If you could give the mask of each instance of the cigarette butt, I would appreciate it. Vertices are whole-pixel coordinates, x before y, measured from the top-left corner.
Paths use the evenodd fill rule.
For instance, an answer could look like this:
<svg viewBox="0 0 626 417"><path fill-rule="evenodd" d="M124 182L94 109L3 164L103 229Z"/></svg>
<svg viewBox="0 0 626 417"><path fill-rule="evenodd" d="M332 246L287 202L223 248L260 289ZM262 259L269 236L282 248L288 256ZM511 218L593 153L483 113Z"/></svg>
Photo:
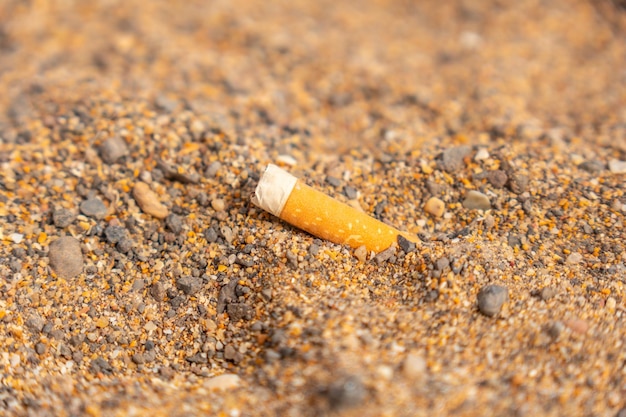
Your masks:
<svg viewBox="0 0 626 417"><path fill-rule="evenodd" d="M307 185L302 181L275 165L269 164L262 176L252 198L254 204L285 221L320 238L325 239L337 244L348 245L354 249L364 245L368 251L381 252L397 242L399 235L412 242L417 243L417 238L407 233L398 230L382 222Z"/></svg>

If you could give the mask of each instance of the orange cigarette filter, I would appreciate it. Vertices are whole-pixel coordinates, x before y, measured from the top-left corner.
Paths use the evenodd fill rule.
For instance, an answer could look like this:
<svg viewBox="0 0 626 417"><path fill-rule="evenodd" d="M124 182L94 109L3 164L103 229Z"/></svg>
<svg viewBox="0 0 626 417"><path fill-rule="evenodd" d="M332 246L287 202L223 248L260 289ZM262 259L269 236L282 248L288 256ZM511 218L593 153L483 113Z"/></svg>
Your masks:
<svg viewBox="0 0 626 417"><path fill-rule="evenodd" d="M388 225L307 185L302 181L275 165L269 164L262 176L252 198L254 204L296 227L306 231L315 236L338 244L347 245L353 248L365 246L368 251L381 252L397 242L399 235L412 242L419 243L416 237Z"/></svg>

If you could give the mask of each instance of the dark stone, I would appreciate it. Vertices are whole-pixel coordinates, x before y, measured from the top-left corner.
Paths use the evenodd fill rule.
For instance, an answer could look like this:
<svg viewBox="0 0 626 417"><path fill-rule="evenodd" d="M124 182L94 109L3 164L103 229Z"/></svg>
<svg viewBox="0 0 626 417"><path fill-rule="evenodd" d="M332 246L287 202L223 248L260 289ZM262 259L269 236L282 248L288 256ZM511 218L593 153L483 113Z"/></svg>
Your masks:
<svg viewBox="0 0 626 417"><path fill-rule="evenodd" d="M93 197L84 201L80 204L80 212L86 216L91 217L97 219L101 219L105 217L107 213L107 209L104 203L98 198Z"/></svg>
<svg viewBox="0 0 626 417"><path fill-rule="evenodd" d="M125 228L121 226L115 226L111 225L106 227L104 231L105 236L108 242L112 244L115 244L119 242L123 239L127 237L127 232Z"/></svg>
<svg viewBox="0 0 626 417"><path fill-rule="evenodd" d="M346 378L343 378L329 386L326 393L329 404L332 409L338 409L352 407L359 405L364 401L366 394L366 390L365 386L359 378L355 376L351 376Z"/></svg>
<svg viewBox="0 0 626 417"><path fill-rule="evenodd" d="M98 357L92 361L90 365L90 369L92 373L97 373L101 372L107 374L108 374L112 373L113 369L113 368L109 362L105 360L101 357Z"/></svg>
<svg viewBox="0 0 626 417"><path fill-rule="evenodd" d="M52 215L52 219L55 226L62 229L68 226L73 223L75 219L75 215L69 210L62 208L54 211Z"/></svg>
<svg viewBox="0 0 626 417"><path fill-rule="evenodd" d="M193 295L202 289L203 283L202 279L190 276L186 276L178 279L176 283L177 288L187 295Z"/></svg>
<svg viewBox="0 0 626 417"><path fill-rule="evenodd" d="M487 173L487 180L492 186L496 188L500 188L504 187L508 180L508 176L504 170L494 170Z"/></svg>
<svg viewBox="0 0 626 417"><path fill-rule="evenodd" d="M248 320L252 319L254 314L254 310L248 305L244 303L232 303L227 305L226 311L231 321L236 322L242 320Z"/></svg>
<svg viewBox="0 0 626 417"><path fill-rule="evenodd" d="M460 146L448 149L443 152L441 162L441 166L446 172L453 173L460 170L465 166L464 159L466 157L470 154L471 150L470 146Z"/></svg>
<svg viewBox="0 0 626 417"><path fill-rule="evenodd" d="M357 198L358 194L357 190L353 187L349 186L345 186L343 189L344 195L349 199L353 200Z"/></svg>
<svg viewBox="0 0 626 417"><path fill-rule="evenodd" d="M330 185L334 187L339 187L341 184L341 180L335 177L329 176L326 177L326 182Z"/></svg>
<svg viewBox="0 0 626 417"><path fill-rule="evenodd" d="M416 244L410 241L401 235L397 235L397 242L399 247L407 254L413 252L416 248Z"/></svg>
<svg viewBox="0 0 626 417"><path fill-rule="evenodd" d="M481 313L487 316L492 317L499 313L504 303L508 301L508 289L503 286L491 284L492 285L487 285L480 289L477 298L478 307Z"/></svg>
<svg viewBox="0 0 626 417"><path fill-rule="evenodd" d="M525 192L528 188L529 182L529 177L526 175L516 173L511 175L509 179L508 186L511 191L516 194L521 194Z"/></svg>
<svg viewBox="0 0 626 417"><path fill-rule="evenodd" d="M592 173L596 173L601 171L605 169L605 165L603 162L596 160L590 160L582 163L578 165L579 168L587 172Z"/></svg>
<svg viewBox="0 0 626 417"><path fill-rule="evenodd" d="M173 232L173 233L178 234L182 231L183 227L183 223L182 218L178 215L172 213L167 216L165 220L166 227Z"/></svg>

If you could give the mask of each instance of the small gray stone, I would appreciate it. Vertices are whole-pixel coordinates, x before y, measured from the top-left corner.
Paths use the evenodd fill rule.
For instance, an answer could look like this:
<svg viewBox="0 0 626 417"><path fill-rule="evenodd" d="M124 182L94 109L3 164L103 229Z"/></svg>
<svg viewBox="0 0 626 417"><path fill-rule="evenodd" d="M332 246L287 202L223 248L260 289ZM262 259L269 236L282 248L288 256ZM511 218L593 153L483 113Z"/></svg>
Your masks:
<svg viewBox="0 0 626 417"><path fill-rule="evenodd" d="M214 227L209 227L211 228L207 228L204 232L204 236L207 241L207 242L212 243L217 241L218 237L218 233Z"/></svg>
<svg viewBox="0 0 626 417"><path fill-rule="evenodd" d="M500 188L504 187L508 180L508 176L504 170L494 170L488 172L487 176L487 180L492 186L496 188Z"/></svg>
<svg viewBox="0 0 626 417"><path fill-rule="evenodd" d="M345 186L343 190L344 194L347 198L352 200L357 198L358 192L357 194L357 190L353 187L349 186Z"/></svg>
<svg viewBox="0 0 626 417"><path fill-rule="evenodd" d="M387 261L393 257L395 255L396 251L396 246L394 243L393 245L377 254L374 259L378 264L382 264L382 263Z"/></svg>
<svg viewBox="0 0 626 417"><path fill-rule="evenodd" d="M43 319L38 315L34 314L28 318L25 323L28 328L34 332L38 333L42 331L45 325L45 323Z"/></svg>
<svg viewBox="0 0 626 417"><path fill-rule="evenodd" d="M398 235L397 239L397 243L400 248L407 254L412 252L416 249L416 245L414 242L410 241L401 235Z"/></svg>
<svg viewBox="0 0 626 417"><path fill-rule="evenodd" d="M603 162L596 160L590 160L588 161L583 162L577 166L579 167L579 168L590 173L597 173L605 169L605 165Z"/></svg>
<svg viewBox="0 0 626 417"><path fill-rule="evenodd" d="M129 253L132 249L134 245L134 243L132 239L125 237L116 244L116 246L117 250L121 253L125 253L125 254Z"/></svg>
<svg viewBox="0 0 626 417"><path fill-rule="evenodd" d="M543 301L547 301L554 297L556 294L556 290L552 287L545 287L540 291L539 296Z"/></svg>
<svg viewBox="0 0 626 417"><path fill-rule="evenodd" d="M249 320L253 318L254 310L248 305L244 303L232 303L228 304L226 310L230 318L231 322L236 322L242 320Z"/></svg>
<svg viewBox="0 0 626 417"><path fill-rule="evenodd" d="M516 194L521 194L525 192L528 188L529 181L529 177L526 175L516 173L516 174L509 175L509 180L508 185L511 191Z"/></svg>
<svg viewBox="0 0 626 417"><path fill-rule="evenodd" d="M477 302L480 312L487 316L492 317L499 313L504 303L508 301L508 289L503 286L491 284L492 285L487 285L480 289L477 298Z"/></svg>
<svg viewBox="0 0 626 417"><path fill-rule="evenodd" d="M213 161L205 171L205 177L210 178L211 178L215 177L219 170L221 169L222 165L219 161Z"/></svg>
<svg viewBox="0 0 626 417"><path fill-rule="evenodd" d="M80 208L81 213L86 216L91 217L97 219L101 219L105 217L107 213L107 208L103 202L98 198L94 197L86 200L81 203Z"/></svg>
<svg viewBox="0 0 626 417"><path fill-rule="evenodd" d="M319 254L320 246L315 243L313 243L309 246L308 251L312 256L316 256Z"/></svg>
<svg viewBox="0 0 626 417"><path fill-rule="evenodd" d="M464 158L470 154L471 150L470 146L457 146L459 147L450 148L443 152L442 161L441 161L443 169L448 172L451 173L458 171L464 167Z"/></svg>
<svg viewBox="0 0 626 417"><path fill-rule="evenodd" d="M164 300L166 295L166 291L162 283L158 281L157 280L150 288L150 295L157 301L162 301Z"/></svg>
<svg viewBox="0 0 626 417"><path fill-rule="evenodd" d="M468 209L487 210L491 209L491 204L489 198L484 194L474 190L472 190L467 193L465 200L463 202L463 206Z"/></svg>
<svg viewBox="0 0 626 417"><path fill-rule="evenodd" d="M45 353L46 351L46 346L44 343L40 342L36 344L35 349L36 353L39 355L41 355Z"/></svg>
<svg viewBox="0 0 626 417"><path fill-rule="evenodd" d="M187 295L193 295L202 289L203 283L202 279L196 277L190 276L186 276L178 279L176 283L177 288Z"/></svg>
<svg viewBox="0 0 626 417"><path fill-rule="evenodd" d="M108 242L114 244L119 242L123 239L127 237L127 232L124 227L120 226L109 225L104 231L104 233Z"/></svg>
<svg viewBox="0 0 626 417"><path fill-rule="evenodd" d="M145 363L145 359L143 354L139 353L135 353L134 355L133 353L131 360L136 364L143 364Z"/></svg>
<svg viewBox="0 0 626 417"><path fill-rule="evenodd" d="M122 157L128 155L128 148L124 140L118 136L114 136L104 141L99 148L99 153L101 158L104 162L108 164L112 164L118 161Z"/></svg>
<svg viewBox="0 0 626 417"><path fill-rule="evenodd" d="M76 216L69 210L61 208L54 211L52 216L54 225L57 227L62 229L68 226L74 222Z"/></svg>
<svg viewBox="0 0 626 417"><path fill-rule="evenodd" d="M55 271L56 274L63 278L72 278L81 273L83 269L83 261L82 252L78 240L70 236L65 236L53 241L50 245L48 254L51 268Z"/></svg>
<svg viewBox="0 0 626 417"><path fill-rule="evenodd" d="M447 257L443 257L439 259L436 262L435 266L438 271L443 271L448 268L450 267L450 261Z"/></svg>
<svg viewBox="0 0 626 417"><path fill-rule="evenodd" d="M335 177L331 176L327 176L326 178L326 182L330 185L334 187L339 187L341 184L341 180Z"/></svg>
<svg viewBox="0 0 626 417"><path fill-rule="evenodd" d="M168 229L177 234L181 233L181 232L183 228L183 222L182 217L176 214L170 214L165 218L165 223Z"/></svg>
<svg viewBox="0 0 626 417"><path fill-rule="evenodd" d="M227 345L224 349L224 358L227 360L234 360L237 352L235 348L231 345Z"/></svg>
<svg viewBox="0 0 626 417"><path fill-rule="evenodd" d="M366 388L362 381L357 376L351 376L339 380L328 387L327 393L329 404L332 409L339 409L353 407L359 405L364 401L366 394Z"/></svg>

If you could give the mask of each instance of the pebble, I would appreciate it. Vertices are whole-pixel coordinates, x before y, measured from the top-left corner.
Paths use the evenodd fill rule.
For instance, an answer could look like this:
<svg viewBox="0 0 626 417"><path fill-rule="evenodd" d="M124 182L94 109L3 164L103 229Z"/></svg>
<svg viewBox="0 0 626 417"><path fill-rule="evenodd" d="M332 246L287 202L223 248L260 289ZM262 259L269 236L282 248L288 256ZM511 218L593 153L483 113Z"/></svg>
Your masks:
<svg viewBox="0 0 626 417"><path fill-rule="evenodd" d="M86 216L91 217L97 219L101 219L105 217L107 213L107 208L103 202L98 198L93 197L84 201L80 204L80 212Z"/></svg>
<svg viewBox="0 0 626 417"><path fill-rule="evenodd" d="M19 233L11 233L9 237L13 243L18 244L22 242L24 237L24 235Z"/></svg>
<svg viewBox="0 0 626 417"><path fill-rule="evenodd" d="M78 240L70 236L66 236L55 240L50 244L48 256L50 261L50 265L54 272L62 278L72 278L80 274L83 269L83 261L82 252Z"/></svg>
<svg viewBox="0 0 626 417"><path fill-rule="evenodd" d="M401 235L398 235L397 240L398 245L406 254L413 252L416 248L416 244L413 242L407 239Z"/></svg>
<svg viewBox="0 0 626 417"><path fill-rule="evenodd" d="M237 322L241 320L248 320L252 319L254 314L254 310L248 305L244 303L232 303L227 305L226 309L227 313L230 318L231 322Z"/></svg>
<svg viewBox="0 0 626 417"><path fill-rule="evenodd" d="M548 301L556 295L556 290L552 287L545 287L543 288L542 288L539 294L540 298L544 301Z"/></svg>
<svg viewBox="0 0 626 417"><path fill-rule="evenodd" d="M477 296L477 301L480 312L487 316L492 317L499 313L504 303L508 301L508 290L506 287L498 285L490 284L481 288Z"/></svg>
<svg viewBox="0 0 626 417"><path fill-rule="evenodd" d="M605 164L600 161L594 160L590 160L588 161L583 162L577 166L579 167L579 168L590 173L597 173L605 169Z"/></svg>
<svg viewBox="0 0 626 417"><path fill-rule="evenodd" d="M615 310L616 306L616 299L613 297L608 297L605 303L605 307L610 311L611 311Z"/></svg>
<svg viewBox="0 0 626 417"><path fill-rule="evenodd" d="M572 319L564 322L564 325L567 327L573 332L580 334L584 334L588 331L589 327L589 325L585 320L581 319Z"/></svg>
<svg viewBox="0 0 626 417"><path fill-rule="evenodd" d="M337 409L351 407L359 405L365 398L366 390L362 381L357 376L352 376L342 379L329 386L327 394L329 404L333 409Z"/></svg>
<svg viewBox="0 0 626 417"><path fill-rule="evenodd" d="M70 210L62 208L54 210L52 217L53 223L56 227L63 229L73 223L76 217Z"/></svg>
<svg viewBox="0 0 626 417"><path fill-rule="evenodd" d="M210 178L211 178L215 177L219 170L221 169L222 165L219 161L213 161L205 171L205 177Z"/></svg>
<svg viewBox="0 0 626 417"><path fill-rule="evenodd" d="M423 356L416 353L409 353L406 357L402 364L402 371L405 377L416 380L423 379L426 373L427 369L427 364L425 359Z"/></svg>
<svg viewBox="0 0 626 417"><path fill-rule="evenodd" d="M464 167L464 158L470 154L471 150L470 146L457 146L459 147L449 148L443 152L442 161L442 167L446 172L452 173L458 171Z"/></svg>
<svg viewBox="0 0 626 417"><path fill-rule="evenodd" d="M104 162L108 164L112 164L118 161L122 157L128 155L128 148L124 140L118 136L114 136L104 141L99 148L99 154L101 158Z"/></svg>
<svg viewBox="0 0 626 417"><path fill-rule="evenodd" d="M205 389L214 390L231 390L239 387L241 383L241 380L239 376L235 374L226 373L209 379L204 382L203 385Z"/></svg>
<svg viewBox="0 0 626 417"><path fill-rule="evenodd" d="M194 295L202 289L203 283L202 279L190 276L186 276L178 279L176 283L177 288L187 295Z"/></svg>
<svg viewBox="0 0 626 417"><path fill-rule="evenodd" d="M463 202L463 206L468 209L487 210L491 209L491 204L489 198L484 194L480 192L474 190L470 190L467 194Z"/></svg>
<svg viewBox="0 0 626 417"><path fill-rule="evenodd" d="M396 246L394 243L393 245L377 254L374 259L375 259L376 263L380 264L387 261L388 260L393 256L395 255L396 251Z"/></svg>
<svg viewBox="0 0 626 417"><path fill-rule="evenodd" d="M220 228L220 233L221 235L228 244L232 243L234 236L233 232L231 228L223 224Z"/></svg>
<svg viewBox="0 0 626 417"><path fill-rule="evenodd" d="M357 198L358 194L357 190L353 187L349 186L345 186L343 189L344 194L348 199L353 200Z"/></svg>
<svg viewBox="0 0 626 417"><path fill-rule="evenodd" d="M108 242L112 244L115 244L121 241L127 237L127 232L125 228L121 226L109 225L104 231L105 236Z"/></svg>
<svg viewBox="0 0 626 417"><path fill-rule="evenodd" d="M217 230L213 227L210 227L204 230L204 236L207 241L207 242L212 243L216 242L218 238L218 234Z"/></svg>
<svg viewBox="0 0 626 417"><path fill-rule="evenodd" d="M326 179L326 183L327 183L333 187L339 187L341 184L341 180L335 177L331 176L327 176Z"/></svg>
<svg viewBox="0 0 626 417"><path fill-rule="evenodd" d="M148 214L160 219L166 218L169 213L168 209L160 202L156 193L152 191L146 183L141 182L137 182L133 189L133 196L141 210Z"/></svg>
<svg viewBox="0 0 626 417"><path fill-rule="evenodd" d="M480 161L488 159L491 156L486 148L480 148L477 152L474 158L475 161Z"/></svg>
<svg viewBox="0 0 626 417"><path fill-rule="evenodd" d="M547 334L554 340L558 339L561 334L565 328L564 324L560 321L556 321L552 323L551 323L546 329Z"/></svg>
<svg viewBox="0 0 626 417"><path fill-rule="evenodd" d="M500 188L504 187L508 180L508 176L504 170L494 170L488 172L486 177L488 182L495 188Z"/></svg>
<svg viewBox="0 0 626 417"><path fill-rule="evenodd" d="M218 198L211 200L211 205L214 210L218 212L224 211L225 209L225 201L222 199Z"/></svg>
<svg viewBox="0 0 626 417"><path fill-rule="evenodd" d="M509 175L509 180L508 184L509 188L513 193L517 194L521 194L527 191L529 183L529 176L522 174L516 174Z"/></svg>
<svg viewBox="0 0 626 417"><path fill-rule="evenodd" d="M166 216L165 220L165 224L167 228L171 231L176 234L180 234L182 232L183 228L183 222L182 217L178 215L173 213Z"/></svg>
<svg viewBox="0 0 626 417"><path fill-rule="evenodd" d="M364 263L367 259L367 250L365 246L363 245L354 250L354 254L357 258L359 261Z"/></svg>
<svg viewBox="0 0 626 417"><path fill-rule="evenodd" d="M436 197L432 197L424 204L424 211L436 217L440 217L444 214L445 208L445 203L440 199Z"/></svg>
<svg viewBox="0 0 626 417"><path fill-rule="evenodd" d="M608 164L610 172L620 174L626 173L626 161L616 160L618 159L611 159Z"/></svg>
<svg viewBox="0 0 626 417"><path fill-rule="evenodd" d="M577 264L583 261L583 255L577 252L571 252L573 253L569 254L566 260L566 263L572 265Z"/></svg>

